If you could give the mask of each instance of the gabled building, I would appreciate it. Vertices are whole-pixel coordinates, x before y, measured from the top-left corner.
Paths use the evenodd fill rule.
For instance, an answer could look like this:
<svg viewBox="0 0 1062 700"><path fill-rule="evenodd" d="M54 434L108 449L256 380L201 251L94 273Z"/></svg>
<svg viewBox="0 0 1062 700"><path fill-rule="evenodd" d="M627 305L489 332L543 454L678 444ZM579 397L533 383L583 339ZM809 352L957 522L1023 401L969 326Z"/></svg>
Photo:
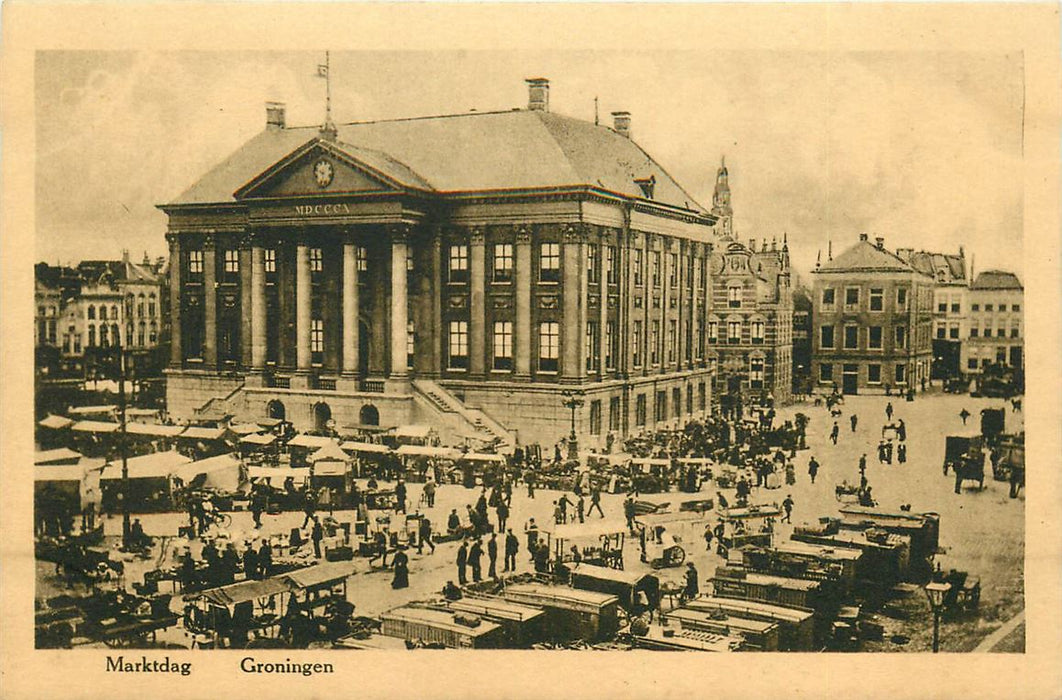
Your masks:
<svg viewBox="0 0 1062 700"><path fill-rule="evenodd" d="M707 320L708 358L716 367L715 393L725 414L743 407L767 401L783 404L790 400L792 388L792 327L793 303L790 285L791 275L788 244L784 237L780 245L776 238L757 247L754 239L743 245L731 235L723 234L713 251L710 275L712 281L711 312ZM718 171L712 211L719 217L722 232L732 232L730 221L732 215L727 168L724 161Z"/></svg>
<svg viewBox="0 0 1062 700"><path fill-rule="evenodd" d="M886 391L924 390L928 383L932 356L931 333L933 317L934 279L885 248L883 237L869 243L867 234L861 234L856 244L813 270L813 297L812 374L820 391L831 391L834 387L847 394Z"/></svg>
<svg viewBox="0 0 1062 700"><path fill-rule="evenodd" d="M461 433L550 443L567 433L571 417L564 392L576 394L575 428L603 441L605 435L679 423L708 409L712 374L697 332L705 323L715 216L700 206L632 137L630 113L616 111L612 128L551 113L548 80L532 79L527 109L289 128L282 105L269 104L265 129L162 208L169 217L171 311L174 318L167 401L171 414L184 418L220 405L242 417L284 417L300 429L431 422Z"/></svg>
<svg viewBox="0 0 1062 700"><path fill-rule="evenodd" d="M997 270L986 270L977 275L969 289L969 336L964 344L962 365L967 373L978 374L990 363L1021 370L1024 364L1023 298L1024 290L1021 281L1014 273Z"/></svg>
<svg viewBox="0 0 1062 700"><path fill-rule="evenodd" d="M968 307L967 292L969 284L964 250L961 246L957 255L902 249L897 249L897 255L908 262L918 271L934 279L933 326L933 362L931 368L931 378L943 380L959 376L962 372L961 364L962 344L968 333Z"/></svg>

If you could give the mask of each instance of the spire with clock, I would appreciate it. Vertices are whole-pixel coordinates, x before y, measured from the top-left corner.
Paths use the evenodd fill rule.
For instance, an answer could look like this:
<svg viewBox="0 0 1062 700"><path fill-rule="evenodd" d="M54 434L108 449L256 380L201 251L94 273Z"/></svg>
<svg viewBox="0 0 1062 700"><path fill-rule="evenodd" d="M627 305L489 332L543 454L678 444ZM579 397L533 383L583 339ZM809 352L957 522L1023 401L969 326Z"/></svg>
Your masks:
<svg viewBox="0 0 1062 700"><path fill-rule="evenodd" d="M732 210L731 206L730 189L728 183L728 172L725 162L725 154L722 158L721 165L717 172L717 178L713 195L713 204L711 213L718 218L720 235L725 239L732 239Z"/></svg>

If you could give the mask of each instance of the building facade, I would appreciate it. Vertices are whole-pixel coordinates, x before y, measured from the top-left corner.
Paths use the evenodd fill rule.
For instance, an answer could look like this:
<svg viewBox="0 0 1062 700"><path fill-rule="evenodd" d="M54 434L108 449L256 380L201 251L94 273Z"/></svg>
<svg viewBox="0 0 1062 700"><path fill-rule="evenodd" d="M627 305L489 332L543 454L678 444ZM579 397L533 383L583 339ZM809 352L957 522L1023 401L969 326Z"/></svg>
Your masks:
<svg viewBox="0 0 1062 700"><path fill-rule="evenodd" d="M967 275L964 250L961 246L957 255L898 249L896 253L918 271L934 279L933 324L933 362L931 366L931 378L943 380L958 377L962 372L961 361L963 340L967 337L969 305L967 297L969 282Z"/></svg>
<svg viewBox="0 0 1062 700"><path fill-rule="evenodd" d="M928 382L932 355L931 336L933 317L934 281L885 248L883 237L870 244L866 234L861 234L858 243L813 271L813 295L812 374L820 391L831 391L834 387L846 394L888 391L924 390Z"/></svg>
<svg viewBox="0 0 1062 700"><path fill-rule="evenodd" d="M575 430L602 440L607 432L625 434L702 415L709 407L712 374L700 332L706 321L715 217L697 204L631 137L629 113L616 112L612 129L550 113L548 81L534 79L527 109L301 128L286 127L282 105L267 105L267 128L174 201L160 207L169 215L173 336L167 403L178 419L217 409L247 417L284 417L300 429L422 422L507 440L552 442L568 432L570 415L565 392L576 394Z"/></svg>
<svg viewBox="0 0 1062 700"><path fill-rule="evenodd" d="M808 395L812 393L816 384L812 379L812 291L801 284L796 284L793 290L792 361L793 391L794 395Z"/></svg>
<svg viewBox="0 0 1062 700"><path fill-rule="evenodd" d="M962 366L967 373L979 375L989 364L996 364L1015 369L1022 369L1024 365L1023 286L1016 274L997 270L988 270L980 273L969 287L969 335L963 347Z"/></svg>

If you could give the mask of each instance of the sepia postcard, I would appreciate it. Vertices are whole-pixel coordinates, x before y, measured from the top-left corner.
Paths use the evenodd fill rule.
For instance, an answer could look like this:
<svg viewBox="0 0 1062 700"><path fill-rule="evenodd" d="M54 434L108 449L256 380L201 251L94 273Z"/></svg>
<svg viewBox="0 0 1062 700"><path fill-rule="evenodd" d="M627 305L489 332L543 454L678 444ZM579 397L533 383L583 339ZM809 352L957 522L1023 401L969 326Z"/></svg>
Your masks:
<svg viewBox="0 0 1062 700"><path fill-rule="evenodd" d="M414 697L419 698L661 697L1056 698L1062 695L1059 250L1059 12L1050 4L175 4L10 2L4 9L2 248L3 279L0 696L14 698Z"/></svg>

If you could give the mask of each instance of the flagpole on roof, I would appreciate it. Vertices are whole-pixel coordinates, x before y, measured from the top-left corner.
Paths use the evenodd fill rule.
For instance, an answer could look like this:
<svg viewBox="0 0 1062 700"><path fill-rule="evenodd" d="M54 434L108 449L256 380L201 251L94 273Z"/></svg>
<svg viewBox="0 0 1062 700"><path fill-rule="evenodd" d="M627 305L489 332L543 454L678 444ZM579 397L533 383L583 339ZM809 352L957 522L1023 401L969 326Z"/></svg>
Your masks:
<svg viewBox="0 0 1062 700"><path fill-rule="evenodd" d="M317 77L323 77L326 81L326 110L325 119L321 129L322 136L328 136L334 139L337 133L337 130L332 120L331 107L331 90L330 67L330 52L326 50L325 60L325 64L318 64L317 73Z"/></svg>

